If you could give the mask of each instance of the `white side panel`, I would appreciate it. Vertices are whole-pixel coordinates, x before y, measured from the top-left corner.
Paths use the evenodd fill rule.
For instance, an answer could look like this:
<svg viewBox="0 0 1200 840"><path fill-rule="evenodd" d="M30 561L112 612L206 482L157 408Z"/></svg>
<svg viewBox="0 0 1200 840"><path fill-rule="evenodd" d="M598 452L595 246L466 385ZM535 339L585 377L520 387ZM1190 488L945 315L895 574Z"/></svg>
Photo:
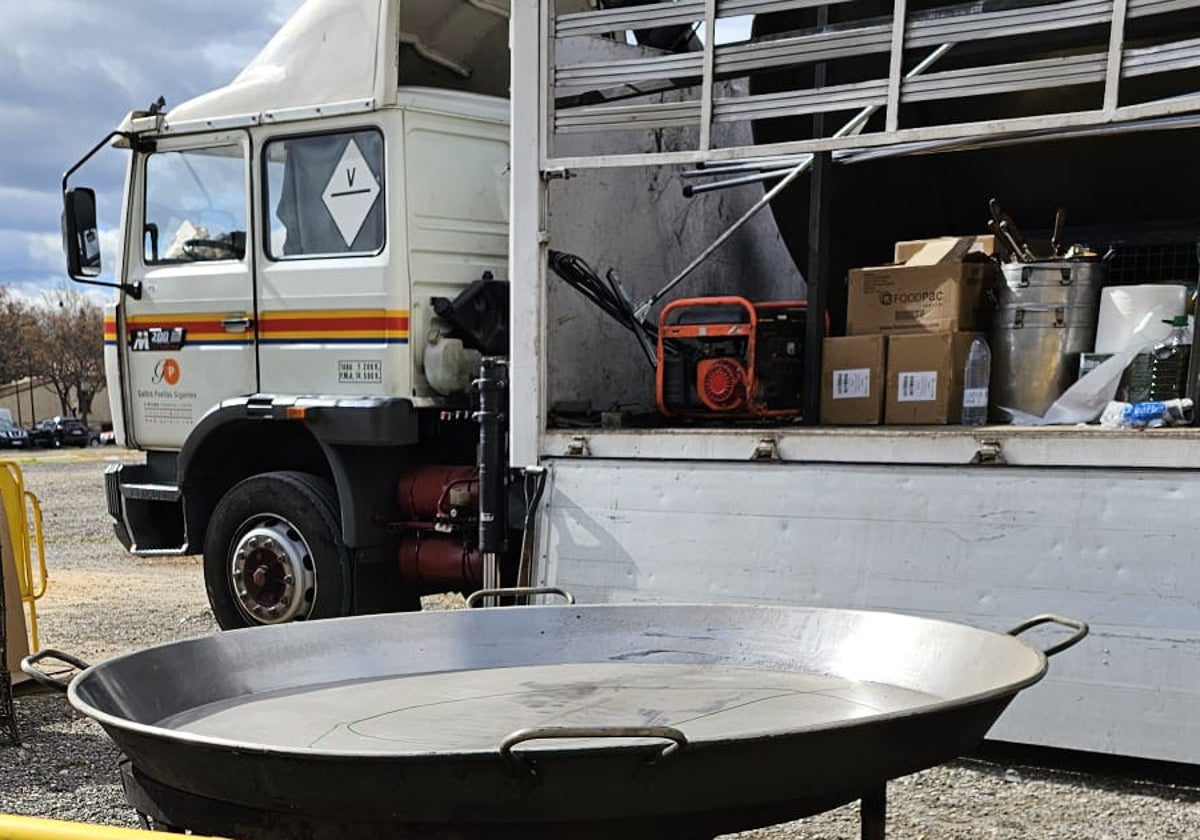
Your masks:
<svg viewBox="0 0 1200 840"><path fill-rule="evenodd" d="M405 184L409 270L412 287L411 324L414 396L436 396L423 379L423 351L433 316L431 299L438 296L451 299L489 270L495 279L507 278L508 228L508 131L507 119L473 119L415 109L405 111Z"/></svg>
<svg viewBox="0 0 1200 840"><path fill-rule="evenodd" d="M1080 645L1051 659L1048 679L1021 695L990 734L995 739L1200 764L1200 564L1195 563L1200 536L1200 479L1186 471L1048 469L553 459L543 527L542 579L573 591L581 602L626 601L760 602L895 610L1003 631L1036 614L1054 612L1089 621L1093 634Z"/></svg>

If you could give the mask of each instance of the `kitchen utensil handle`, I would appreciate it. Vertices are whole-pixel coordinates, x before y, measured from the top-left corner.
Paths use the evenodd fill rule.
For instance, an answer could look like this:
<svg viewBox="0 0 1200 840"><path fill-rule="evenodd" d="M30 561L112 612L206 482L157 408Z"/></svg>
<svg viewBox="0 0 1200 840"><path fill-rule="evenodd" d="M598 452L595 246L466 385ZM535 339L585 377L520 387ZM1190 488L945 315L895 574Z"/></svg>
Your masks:
<svg viewBox="0 0 1200 840"><path fill-rule="evenodd" d="M557 587L509 587L501 588L481 589L471 594L466 601L467 608L475 608L484 597L516 597L540 595L558 595L564 598L569 606L576 603L574 595L567 590Z"/></svg>
<svg viewBox="0 0 1200 840"><path fill-rule="evenodd" d="M1062 245L1065 226L1066 212L1066 207L1059 207L1056 212L1054 222L1051 243L1053 256L1057 258L1061 257L1063 252Z"/></svg>
<svg viewBox="0 0 1200 840"><path fill-rule="evenodd" d="M536 775L536 768L533 763L515 754L512 749L520 743L535 740L593 738L650 738L671 741L647 763L655 763L685 748L689 742L683 732L671 727L648 727L626 726L594 727L581 726L577 727L559 727L537 727L518 730L505 737L499 747L500 755L514 768L519 768L532 775Z"/></svg>
<svg viewBox="0 0 1200 840"><path fill-rule="evenodd" d="M1048 658L1073 646L1087 636L1089 632L1089 625L1083 621L1053 614L1044 614L1027 619L1008 631L1009 635L1016 636L1034 627L1049 623L1058 624L1067 627L1076 631L1072 636L1042 651Z"/></svg>
<svg viewBox="0 0 1200 840"><path fill-rule="evenodd" d="M91 667L88 663L76 657L54 649L47 648L23 658L20 663L21 670L32 679L42 685L65 693L69 687L69 680L63 680L49 674L36 667L37 663L44 659L55 659L68 664L81 671Z"/></svg>

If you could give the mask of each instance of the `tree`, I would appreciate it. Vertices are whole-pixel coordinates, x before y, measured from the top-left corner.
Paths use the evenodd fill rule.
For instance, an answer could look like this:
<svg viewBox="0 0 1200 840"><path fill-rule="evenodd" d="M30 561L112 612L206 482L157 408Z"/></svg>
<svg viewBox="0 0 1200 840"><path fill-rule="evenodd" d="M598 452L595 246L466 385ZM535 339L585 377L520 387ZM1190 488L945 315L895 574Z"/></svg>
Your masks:
<svg viewBox="0 0 1200 840"><path fill-rule="evenodd" d="M34 371L46 380L56 393L64 416L78 416L86 425L95 393L104 385L103 316L101 307L85 295L69 287L44 294L42 305L32 312L41 336L32 346Z"/></svg>
<svg viewBox="0 0 1200 840"><path fill-rule="evenodd" d="M7 384L25 376L29 373L30 351L29 344L32 319L29 314L30 306L15 296L7 286L0 286L0 384Z"/></svg>

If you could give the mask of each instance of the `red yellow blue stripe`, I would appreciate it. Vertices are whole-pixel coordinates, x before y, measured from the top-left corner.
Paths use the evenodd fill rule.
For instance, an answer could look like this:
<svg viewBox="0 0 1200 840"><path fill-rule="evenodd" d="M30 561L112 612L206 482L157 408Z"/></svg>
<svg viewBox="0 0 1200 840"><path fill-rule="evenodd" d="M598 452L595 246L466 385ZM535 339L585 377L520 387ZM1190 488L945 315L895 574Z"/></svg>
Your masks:
<svg viewBox="0 0 1200 840"><path fill-rule="evenodd" d="M256 329L239 332L227 330L222 322L230 317L230 313L169 313L129 316L125 324L127 339L134 331L154 328L169 329L182 327L186 330L184 346L209 345L233 346L251 344L256 338L260 344L280 345L321 343L326 344L407 344L409 339L409 312L404 310L357 309L353 310L281 310L260 313ZM119 333L116 318L106 318L104 324L105 345L117 345Z"/></svg>
<svg viewBox="0 0 1200 840"><path fill-rule="evenodd" d="M312 310L308 311L277 311L262 313L259 320L258 335L260 343L275 344L320 342L357 343L407 343L409 338L409 312L400 310Z"/></svg>

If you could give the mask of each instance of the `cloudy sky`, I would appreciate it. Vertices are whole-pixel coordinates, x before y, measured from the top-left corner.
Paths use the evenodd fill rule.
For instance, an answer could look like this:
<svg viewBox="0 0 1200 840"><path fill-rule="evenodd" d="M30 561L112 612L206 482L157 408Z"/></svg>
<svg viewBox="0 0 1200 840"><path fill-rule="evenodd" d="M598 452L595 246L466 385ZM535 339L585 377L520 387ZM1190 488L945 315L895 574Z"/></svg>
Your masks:
<svg viewBox="0 0 1200 840"><path fill-rule="evenodd" d="M66 282L59 227L61 175L134 108L145 108L161 94L170 106L230 81L303 0L206 0L200 3L181 0L0 0L0 283L32 297ZM102 228L114 228L119 211L124 152L104 149L71 183L97 188Z"/></svg>

